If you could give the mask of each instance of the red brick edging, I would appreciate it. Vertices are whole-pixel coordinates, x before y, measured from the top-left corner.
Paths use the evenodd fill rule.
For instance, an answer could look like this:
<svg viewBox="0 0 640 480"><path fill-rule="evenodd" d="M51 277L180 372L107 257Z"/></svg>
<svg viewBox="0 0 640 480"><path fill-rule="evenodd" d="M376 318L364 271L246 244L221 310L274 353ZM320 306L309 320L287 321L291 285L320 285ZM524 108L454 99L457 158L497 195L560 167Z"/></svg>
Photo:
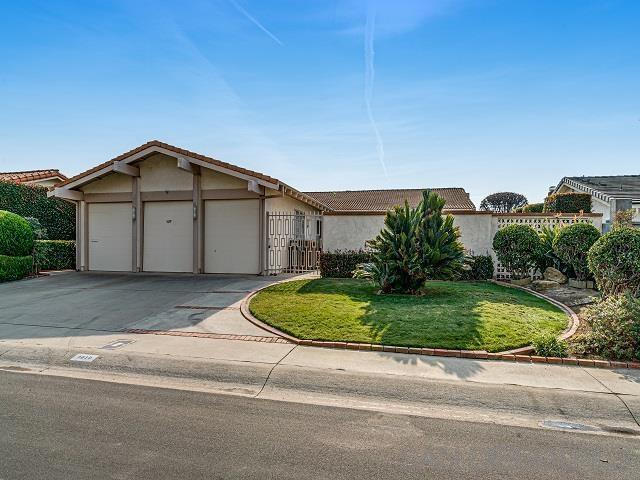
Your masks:
<svg viewBox="0 0 640 480"><path fill-rule="evenodd" d="M280 336L287 341L298 345L307 346L353 350L397 353L485 360L491 360L512 361L520 363L534 363L604 368L627 368L640 369L640 363L634 362L624 362L575 358L548 357L531 355L533 347L529 346L502 352L493 353L485 351L456 350L432 348L403 347L352 342L343 342L300 339L287 334L255 318L251 313L248 306L251 300L256 294L274 284L271 284L254 291L243 299L240 310L245 319L262 329L276 335ZM563 310L571 318L571 323L561 335L561 339L568 339L576 332L579 325L579 317L565 305L543 294L518 286L495 281L494 283L512 288L520 289L545 300ZM278 283L295 280L295 278L284 280Z"/></svg>

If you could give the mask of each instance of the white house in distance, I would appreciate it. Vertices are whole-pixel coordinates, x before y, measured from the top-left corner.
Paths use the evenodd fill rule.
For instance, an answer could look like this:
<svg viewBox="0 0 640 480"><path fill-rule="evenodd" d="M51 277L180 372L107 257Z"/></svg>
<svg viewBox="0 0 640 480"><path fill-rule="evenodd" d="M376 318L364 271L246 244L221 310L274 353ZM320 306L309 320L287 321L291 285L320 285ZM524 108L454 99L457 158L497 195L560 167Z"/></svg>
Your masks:
<svg viewBox="0 0 640 480"><path fill-rule="evenodd" d="M621 175L619 176L593 176L565 177L554 187L550 188L550 193L563 193L570 192L587 193L591 195L592 211L603 215L603 221L605 225L612 222L616 211L632 209L634 213L633 222L640 224L640 175Z"/></svg>
<svg viewBox="0 0 640 480"><path fill-rule="evenodd" d="M364 248L366 241L374 238L383 226L386 210L407 201L414 207L421 199L422 189L401 189L303 193L275 178L157 141L151 141L62 182L50 191L48 195L76 203L76 265L79 270L103 271L268 274L316 270L320 252ZM491 248L493 236L498 229L515 222L528 224L535 228L548 224L554 225L587 221L600 228L601 214L590 214L560 218L556 215L506 214L478 212L463 188L433 189L445 199L445 212L452 213L466 249L477 254L493 254Z"/></svg>
<svg viewBox="0 0 640 480"><path fill-rule="evenodd" d="M31 185L36 185L46 187L51 187L63 181L67 180L66 176L56 169L45 169L43 170L20 171L14 172L0 172L0 181Z"/></svg>

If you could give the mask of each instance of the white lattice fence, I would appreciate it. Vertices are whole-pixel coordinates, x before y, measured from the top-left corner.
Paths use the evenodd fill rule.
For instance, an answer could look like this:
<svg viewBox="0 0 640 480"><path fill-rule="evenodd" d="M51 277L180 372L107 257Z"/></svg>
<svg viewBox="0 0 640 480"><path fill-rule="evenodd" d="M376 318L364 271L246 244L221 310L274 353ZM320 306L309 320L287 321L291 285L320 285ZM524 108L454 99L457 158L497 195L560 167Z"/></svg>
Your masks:
<svg viewBox="0 0 640 480"><path fill-rule="evenodd" d="M601 231L602 216L582 216L574 214L558 215L505 214L496 214L493 219L494 222L492 236L499 230L509 225L517 224L528 225L539 232L545 227L560 227L576 223L586 223L595 225ZM511 272L505 269L496 258L496 278L506 280L511 278ZM534 278L541 278L541 272L532 272Z"/></svg>

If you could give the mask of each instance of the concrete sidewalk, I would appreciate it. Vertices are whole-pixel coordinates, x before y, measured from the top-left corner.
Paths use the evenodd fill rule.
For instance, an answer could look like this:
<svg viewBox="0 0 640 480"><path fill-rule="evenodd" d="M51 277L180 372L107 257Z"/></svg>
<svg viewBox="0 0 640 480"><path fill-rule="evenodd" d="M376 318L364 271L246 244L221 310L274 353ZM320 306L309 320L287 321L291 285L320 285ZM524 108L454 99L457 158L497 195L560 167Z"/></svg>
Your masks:
<svg viewBox="0 0 640 480"><path fill-rule="evenodd" d="M81 329L65 329L52 336L44 326L23 326L21 328L21 339L0 340L0 363L5 364L20 360L21 351L41 352L42 359L51 354L72 365L68 359L78 353L90 353L103 357L142 355L150 361L155 357L173 361L178 365L183 361L239 362L269 366L288 366L338 372L346 372L390 376L417 377L427 380L454 382L469 382L498 385L515 385L540 388L609 393L640 396L640 370L623 369L615 370L543 364L533 364L400 354L396 353L315 348L282 343L170 336L146 334L85 332ZM121 340L123 344L112 349L110 344ZM0 324L0 339L3 328L9 328ZM10 327L15 332L16 325Z"/></svg>

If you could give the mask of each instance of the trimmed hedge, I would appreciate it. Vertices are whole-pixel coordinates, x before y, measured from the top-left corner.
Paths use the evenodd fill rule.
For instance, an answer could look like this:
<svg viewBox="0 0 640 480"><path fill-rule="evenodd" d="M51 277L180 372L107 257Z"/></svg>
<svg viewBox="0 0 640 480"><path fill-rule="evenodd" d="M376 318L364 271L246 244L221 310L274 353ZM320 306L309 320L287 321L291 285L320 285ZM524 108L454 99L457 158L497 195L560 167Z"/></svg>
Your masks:
<svg viewBox="0 0 640 480"><path fill-rule="evenodd" d="M33 256L12 256L0 255L0 282L18 280L28 275L32 272L33 264Z"/></svg>
<svg viewBox="0 0 640 480"><path fill-rule="evenodd" d="M32 217L37 218L42 226L47 232L49 239L71 240L75 239L75 206L68 202L54 198L47 198L47 188L38 186L18 184L0 181L0 209L15 213L23 217Z"/></svg>
<svg viewBox="0 0 640 480"><path fill-rule="evenodd" d="M494 265L493 258L489 255L470 255L465 260L465 267L461 274L460 279L465 280L487 280L493 278L494 274Z"/></svg>
<svg viewBox="0 0 640 480"><path fill-rule="evenodd" d="M502 266L512 273L516 279L529 277L531 269L535 267L541 251L541 241L537 233L532 227L522 224L511 224L497 231L493 240L493 248Z"/></svg>
<svg viewBox="0 0 640 480"><path fill-rule="evenodd" d="M322 277L329 278L349 278L353 277L353 273L357 265L371 262L371 253L361 250L338 250L333 252L322 252L320 256L320 273Z"/></svg>
<svg viewBox="0 0 640 480"><path fill-rule="evenodd" d="M620 227L612 230L598 239L588 252L588 265L595 278L599 290L605 295L619 294L627 292L640 297L640 229L628 227Z"/></svg>
<svg viewBox="0 0 640 480"><path fill-rule="evenodd" d="M589 250L600 237L600 232L596 227L590 224L582 223L576 223L559 229L553 240L553 250L557 257L563 262L571 266L575 273L577 280L583 281L588 279L590 275L589 268L587 262L587 255Z"/></svg>
<svg viewBox="0 0 640 480"><path fill-rule="evenodd" d="M5 211L0 211L0 255L11 256L25 256L31 254L33 249L34 239L32 228L26 220L17 214Z"/></svg>
<svg viewBox="0 0 640 480"><path fill-rule="evenodd" d="M568 192L570 193L559 193L550 195L545 199L543 211L553 213L581 213L591 213L591 195L586 193Z"/></svg>
<svg viewBox="0 0 640 480"><path fill-rule="evenodd" d="M75 269L76 256L75 245L75 241L65 240L36 240L34 248L34 261L38 270L54 270Z"/></svg>
<svg viewBox="0 0 640 480"><path fill-rule="evenodd" d="M515 212L524 213L542 213L544 210L544 203L531 203L533 204L528 204L522 207L517 208Z"/></svg>

